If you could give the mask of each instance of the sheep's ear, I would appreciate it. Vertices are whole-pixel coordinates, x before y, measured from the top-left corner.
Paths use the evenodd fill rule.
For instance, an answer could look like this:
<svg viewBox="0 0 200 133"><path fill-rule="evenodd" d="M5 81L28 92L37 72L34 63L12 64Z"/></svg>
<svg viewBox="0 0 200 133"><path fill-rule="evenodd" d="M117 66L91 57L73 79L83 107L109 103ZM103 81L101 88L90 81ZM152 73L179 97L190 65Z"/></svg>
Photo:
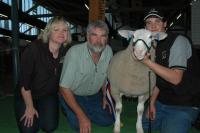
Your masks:
<svg viewBox="0 0 200 133"><path fill-rule="evenodd" d="M167 37L167 33L163 32L153 32L152 35L153 39L158 40L158 41L161 40L165 39Z"/></svg>
<svg viewBox="0 0 200 133"><path fill-rule="evenodd" d="M118 30L119 35L120 35L128 40L133 37L134 31L128 30Z"/></svg>

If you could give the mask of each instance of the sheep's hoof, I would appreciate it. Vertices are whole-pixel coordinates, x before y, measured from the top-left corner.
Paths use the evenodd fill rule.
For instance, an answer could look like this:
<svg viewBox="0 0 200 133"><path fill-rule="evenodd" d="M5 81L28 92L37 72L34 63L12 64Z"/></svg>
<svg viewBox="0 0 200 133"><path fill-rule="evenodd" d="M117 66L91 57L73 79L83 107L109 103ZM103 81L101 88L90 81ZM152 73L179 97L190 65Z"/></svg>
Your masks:
<svg viewBox="0 0 200 133"><path fill-rule="evenodd" d="M114 131L114 133L121 133L118 131Z"/></svg>
<svg viewBox="0 0 200 133"><path fill-rule="evenodd" d="M119 127L115 127L114 130L114 132L112 133L120 133L120 128Z"/></svg>
<svg viewBox="0 0 200 133"><path fill-rule="evenodd" d="M144 131L137 131L137 133L144 133Z"/></svg>

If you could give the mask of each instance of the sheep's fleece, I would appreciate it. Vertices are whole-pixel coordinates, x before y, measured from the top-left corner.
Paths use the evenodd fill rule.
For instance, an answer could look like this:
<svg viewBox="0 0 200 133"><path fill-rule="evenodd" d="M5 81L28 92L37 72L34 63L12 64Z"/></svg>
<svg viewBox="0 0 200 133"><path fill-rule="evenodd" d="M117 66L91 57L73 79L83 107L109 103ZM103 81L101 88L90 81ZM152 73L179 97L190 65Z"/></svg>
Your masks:
<svg viewBox="0 0 200 133"><path fill-rule="evenodd" d="M107 75L108 73L108 79L110 83L111 89L111 94L116 103L115 107L116 113L116 118L114 130L114 133L119 133L120 131L120 114L122 110L122 106L121 97L122 95L131 96L138 96L138 104L137 108L138 116L136 125L137 133L143 133L142 125L141 121L142 115L144 108L144 103L148 97L149 87L150 87L151 91L154 87L156 82L156 77L153 71L150 69L139 60L136 56L139 55L138 58L143 59L148 49L150 50L151 58L153 61L155 58L155 49L151 46L155 39L163 39L168 35L165 33L153 33L147 30L143 29L140 29L135 31L131 31L123 30L118 32L124 37L128 38L132 38L130 43L128 47L126 49L115 54L111 60L109 65ZM138 43L139 43L138 48L133 47Z"/></svg>

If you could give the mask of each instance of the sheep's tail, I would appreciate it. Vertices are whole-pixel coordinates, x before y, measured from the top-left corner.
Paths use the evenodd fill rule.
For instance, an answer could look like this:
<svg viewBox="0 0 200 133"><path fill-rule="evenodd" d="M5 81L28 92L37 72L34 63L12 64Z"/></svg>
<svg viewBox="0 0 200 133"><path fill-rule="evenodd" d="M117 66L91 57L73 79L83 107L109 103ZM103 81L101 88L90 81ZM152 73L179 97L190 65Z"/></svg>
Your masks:
<svg viewBox="0 0 200 133"><path fill-rule="evenodd" d="M115 109L115 104L113 99L111 95L111 89L110 84L107 78L105 86L106 90L106 99L110 106L112 110L112 112L114 119L116 118Z"/></svg>

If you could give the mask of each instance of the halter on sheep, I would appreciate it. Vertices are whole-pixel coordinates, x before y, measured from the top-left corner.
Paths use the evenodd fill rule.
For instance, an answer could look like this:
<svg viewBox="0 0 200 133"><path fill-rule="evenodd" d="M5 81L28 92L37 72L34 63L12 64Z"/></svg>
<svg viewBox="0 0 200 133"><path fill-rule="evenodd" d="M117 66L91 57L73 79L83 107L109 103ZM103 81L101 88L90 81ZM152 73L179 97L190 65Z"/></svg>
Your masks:
<svg viewBox="0 0 200 133"><path fill-rule="evenodd" d="M116 117L114 129L114 133L119 133L120 131L120 116L122 109L122 104L121 100L122 95L131 96L138 96L138 101L137 112L138 114L136 126L137 133L143 133L142 124L142 116L144 109L144 102L148 99L149 95L149 88L152 90L155 85L156 80L155 75L150 69L141 62L139 61L144 58L145 54L149 51L151 55L151 59L154 60L155 56L155 52L154 48L151 47L155 39L160 40L164 39L167 35L164 33L153 33L149 31L144 29L134 31L122 30L118 31L120 35L126 38L132 37L131 42L128 47L128 48L114 55L109 65L108 70L108 78L110 83L111 89L111 94L116 104L115 108L116 112ZM151 84L148 83L150 82Z"/></svg>

